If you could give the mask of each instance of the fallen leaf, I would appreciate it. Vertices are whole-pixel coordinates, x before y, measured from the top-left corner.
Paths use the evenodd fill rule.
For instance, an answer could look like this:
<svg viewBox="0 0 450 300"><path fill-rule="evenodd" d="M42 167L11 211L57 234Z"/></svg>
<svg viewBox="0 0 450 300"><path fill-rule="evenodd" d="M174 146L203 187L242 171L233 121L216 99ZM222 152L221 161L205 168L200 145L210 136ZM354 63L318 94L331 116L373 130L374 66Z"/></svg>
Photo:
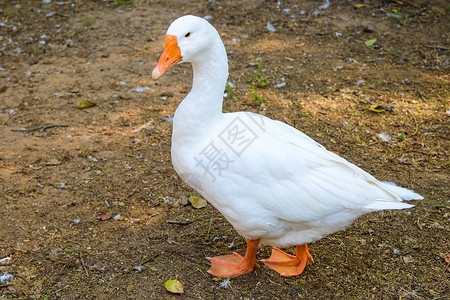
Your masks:
<svg viewBox="0 0 450 300"><path fill-rule="evenodd" d="M305 46L305 43L301 43L294 45L297 47L301 47Z"/></svg>
<svg viewBox="0 0 450 300"><path fill-rule="evenodd" d="M169 280L165 282L165 287L169 292L179 294L183 293L184 291L182 283L176 279L174 280Z"/></svg>
<svg viewBox="0 0 450 300"><path fill-rule="evenodd" d="M80 109L90 108L91 107L96 106L96 103L92 102L88 100L81 100L77 103L77 107Z"/></svg>
<svg viewBox="0 0 450 300"><path fill-rule="evenodd" d="M404 262L405 263L407 264L415 262L415 259L411 256L407 255L409 256L405 256L402 258Z"/></svg>
<svg viewBox="0 0 450 300"><path fill-rule="evenodd" d="M445 262L448 264L450 264L450 254L446 254L445 258Z"/></svg>
<svg viewBox="0 0 450 300"><path fill-rule="evenodd" d="M367 46L372 46L376 43L377 39L375 38L373 39L367 40L364 44Z"/></svg>
<svg viewBox="0 0 450 300"><path fill-rule="evenodd" d="M45 164L48 165L59 165L61 162L56 158L52 158Z"/></svg>
<svg viewBox="0 0 450 300"><path fill-rule="evenodd" d="M372 104L368 109L370 111L377 113L382 113L384 111L384 107L381 106L376 104Z"/></svg>
<svg viewBox="0 0 450 300"><path fill-rule="evenodd" d="M354 4L354 8L363 8L367 6L364 4Z"/></svg>
<svg viewBox="0 0 450 300"><path fill-rule="evenodd" d="M207 201L204 199L200 197L196 196L190 196L189 199L189 201L193 207L198 209L203 208L207 206Z"/></svg>
<svg viewBox="0 0 450 300"><path fill-rule="evenodd" d="M103 212L99 212L101 213L97 214L97 219L101 221L103 221L107 220L111 218L111 214Z"/></svg>

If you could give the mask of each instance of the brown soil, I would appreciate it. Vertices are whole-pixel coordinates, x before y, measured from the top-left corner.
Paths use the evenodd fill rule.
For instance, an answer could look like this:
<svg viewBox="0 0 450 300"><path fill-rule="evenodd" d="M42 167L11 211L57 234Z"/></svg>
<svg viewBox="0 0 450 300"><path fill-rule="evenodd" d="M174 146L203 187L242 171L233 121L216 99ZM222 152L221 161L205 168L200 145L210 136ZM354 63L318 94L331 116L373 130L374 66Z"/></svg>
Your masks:
<svg viewBox="0 0 450 300"><path fill-rule="evenodd" d="M331 1L329 8L315 13L320 1L265 1L261 0L173 1L134 0L132 4L114 5L125 1L52 0L48 5L41 0L0 1L0 258L11 257L0 266L0 275L6 272L16 277L0 285L0 296L8 298L65 299L89 298L112 299L289 299L294 298L443 299L450 294L449 173L449 2L420 0L382 1ZM209 15L225 42L230 61L230 80L235 86L224 103L224 111L252 110L295 126L328 148L383 180L394 181L423 195L426 200L416 201L414 209L373 213L362 218L345 231L334 234L310 245L315 263L308 266L301 276L285 279L266 267L232 280L229 288L220 287L221 280L206 274L209 264L205 257L245 251L245 242L211 205L199 210L185 204L187 198L195 193L178 178L171 165L170 154L171 123L162 120L173 113L190 88L192 74L189 64L177 66L157 82L150 81L150 73L162 50L165 31L174 18L186 14ZM252 97L249 81L254 75L264 75L270 83L265 87L256 87L256 94L267 99L261 106ZM185 293L176 297L165 290L164 282L175 277L184 284ZM98 105L83 110L76 108L79 100L90 100ZM268 258L270 247L261 247L257 259ZM67 125L24 132L20 128L31 129L48 125ZM99 213L108 213L113 217L103 221L96 220ZM276 27L276 33L267 32L268 20ZM389 134L391 141L383 141L377 136L381 133ZM365 46L364 41L377 38L374 46ZM381 106L379 114L368 109L372 105ZM142 92L133 91L137 86L150 88ZM287 86L277 88L283 76ZM187 225L173 224L166 221L182 221ZM258 73L255 63L261 63L262 71Z"/></svg>

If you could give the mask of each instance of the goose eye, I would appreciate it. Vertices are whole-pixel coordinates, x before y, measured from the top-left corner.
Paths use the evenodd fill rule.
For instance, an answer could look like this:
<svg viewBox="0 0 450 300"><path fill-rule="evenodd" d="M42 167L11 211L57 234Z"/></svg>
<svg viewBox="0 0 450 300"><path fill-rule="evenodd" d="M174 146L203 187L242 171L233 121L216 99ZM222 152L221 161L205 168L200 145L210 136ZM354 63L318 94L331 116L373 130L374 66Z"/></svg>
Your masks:
<svg viewBox="0 0 450 300"><path fill-rule="evenodd" d="M186 38L189 37L191 33L189 31L185 36Z"/></svg>

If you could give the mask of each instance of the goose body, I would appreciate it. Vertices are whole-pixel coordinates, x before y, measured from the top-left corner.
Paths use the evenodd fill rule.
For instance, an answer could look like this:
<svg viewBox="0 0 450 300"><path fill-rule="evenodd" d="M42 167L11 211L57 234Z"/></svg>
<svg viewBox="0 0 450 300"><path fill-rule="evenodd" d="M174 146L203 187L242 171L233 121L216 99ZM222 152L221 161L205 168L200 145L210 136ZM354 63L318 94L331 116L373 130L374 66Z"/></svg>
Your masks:
<svg viewBox="0 0 450 300"><path fill-rule="evenodd" d="M228 75L228 63L225 49L218 33L206 20L193 16L185 16L173 21L167 32L165 50L151 76L156 79L178 62L191 62L194 70L193 86L191 91L178 107L173 120L172 146L171 150L173 165L180 178L197 191L217 209L247 241L247 252L245 257L236 254L211 258L212 266L209 273L226 278L248 273L258 266L255 260L256 250L259 242L276 247L297 246L297 254L293 256L275 248L270 259L263 261L271 268L285 276L299 275L312 259L306 244L317 240L328 234L344 229L360 216L369 212L387 209L402 209L414 206L401 201L424 198L412 191L378 180L358 167L326 149L305 134L286 124L260 115L248 112L222 113L223 93Z"/></svg>

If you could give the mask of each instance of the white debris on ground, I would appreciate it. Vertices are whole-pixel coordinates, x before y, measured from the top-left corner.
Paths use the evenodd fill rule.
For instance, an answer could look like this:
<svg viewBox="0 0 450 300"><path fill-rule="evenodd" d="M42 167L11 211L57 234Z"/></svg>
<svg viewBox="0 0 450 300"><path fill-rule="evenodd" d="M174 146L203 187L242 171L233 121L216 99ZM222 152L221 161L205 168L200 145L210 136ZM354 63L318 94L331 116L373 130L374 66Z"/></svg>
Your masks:
<svg viewBox="0 0 450 300"><path fill-rule="evenodd" d="M6 257L2 259L0 259L0 264L4 263L5 262L11 260L11 258L10 257Z"/></svg>
<svg viewBox="0 0 450 300"><path fill-rule="evenodd" d="M268 31L273 33L274 32L276 31L275 27L269 22L267 22L267 27Z"/></svg>
<svg viewBox="0 0 450 300"><path fill-rule="evenodd" d="M380 139L384 142L391 142L392 140L392 135L391 137L388 133L384 132L382 132L377 135L379 139Z"/></svg>
<svg viewBox="0 0 450 300"><path fill-rule="evenodd" d="M325 10L329 8L329 0L325 0L325 2L321 5L318 7L318 9L313 12L313 15L318 15L320 12L320 10Z"/></svg>
<svg viewBox="0 0 450 300"><path fill-rule="evenodd" d="M131 91L135 91L139 93L145 92L146 91L150 89L149 87L145 87L137 86L129 90Z"/></svg>
<svg viewBox="0 0 450 300"><path fill-rule="evenodd" d="M4 274L0 276L0 283L2 283L11 279L14 277L12 274L8 274L6 271Z"/></svg>
<svg viewBox="0 0 450 300"><path fill-rule="evenodd" d="M222 288L226 288L231 287L231 282L229 278L227 279L225 279L219 283L219 286Z"/></svg>
<svg viewBox="0 0 450 300"><path fill-rule="evenodd" d="M382 132L377 135L379 139L380 138L382 141L387 142L391 142L392 140L392 138L388 133Z"/></svg>

